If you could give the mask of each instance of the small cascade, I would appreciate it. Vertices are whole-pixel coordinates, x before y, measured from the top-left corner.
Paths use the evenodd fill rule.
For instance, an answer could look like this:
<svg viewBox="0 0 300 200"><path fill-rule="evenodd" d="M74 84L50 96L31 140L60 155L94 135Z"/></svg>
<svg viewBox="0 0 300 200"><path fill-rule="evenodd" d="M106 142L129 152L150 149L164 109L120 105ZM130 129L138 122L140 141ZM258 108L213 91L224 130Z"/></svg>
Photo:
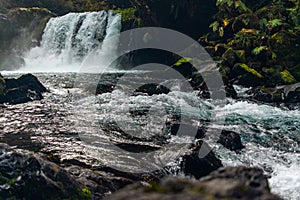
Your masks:
<svg viewBox="0 0 300 200"><path fill-rule="evenodd" d="M51 18L45 28L42 38L41 45L30 50L25 57L25 66L21 71L38 72L77 72L81 71L88 72L98 72L105 68L116 58L118 46L118 38L121 28L121 16L111 11L100 11L98 12L72 13L59 17Z"/></svg>

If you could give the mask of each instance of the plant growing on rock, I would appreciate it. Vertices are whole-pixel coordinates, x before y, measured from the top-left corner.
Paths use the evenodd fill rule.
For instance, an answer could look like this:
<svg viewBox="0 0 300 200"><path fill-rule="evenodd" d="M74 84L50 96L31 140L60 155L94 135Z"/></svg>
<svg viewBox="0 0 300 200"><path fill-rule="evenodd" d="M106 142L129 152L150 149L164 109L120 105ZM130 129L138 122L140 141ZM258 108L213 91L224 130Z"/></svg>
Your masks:
<svg viewBox="0 0 300 200"><path fill-rule="evenodd" d="M236 80L240 84L248 86L275 84L289 84L300 80L300 60L299 56L300 52L299 5L299 1L295 0L290 0L286 1L280 0L262 0L255 3L249 2L245 3L241 0L217 0L217 4L219 11L215 17L216 20L209 26L214 32L207 35L202 41L206 42L206 49L218 59L222 59L222 64L221 69L225 77L232 81Z"/></svg>

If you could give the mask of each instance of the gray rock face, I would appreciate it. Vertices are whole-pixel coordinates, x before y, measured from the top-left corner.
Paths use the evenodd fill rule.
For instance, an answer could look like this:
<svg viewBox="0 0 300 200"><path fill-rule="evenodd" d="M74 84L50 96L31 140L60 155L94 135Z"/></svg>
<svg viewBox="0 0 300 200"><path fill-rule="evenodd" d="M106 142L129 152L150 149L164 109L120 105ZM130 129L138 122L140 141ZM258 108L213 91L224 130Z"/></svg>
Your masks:
<svg viewBox="0 0 300 200"><path fill-rule="evenodd" d="M241 166L239 167L232 167L222 168L205 177L199 181L192 180L185 178L171 177L163 179L158 183L154 183L150 185L144 186L140 184L131 185L108 197L109 200L132 199L137 199L150 200L159 199L168 200L185 199L192 200L200 199L209 200L231 199L254 200L256 199L273 200L281 199L279 197L271 193L270 190L267 179L263 174L262 170L255 168L250 168Z"/></svg>

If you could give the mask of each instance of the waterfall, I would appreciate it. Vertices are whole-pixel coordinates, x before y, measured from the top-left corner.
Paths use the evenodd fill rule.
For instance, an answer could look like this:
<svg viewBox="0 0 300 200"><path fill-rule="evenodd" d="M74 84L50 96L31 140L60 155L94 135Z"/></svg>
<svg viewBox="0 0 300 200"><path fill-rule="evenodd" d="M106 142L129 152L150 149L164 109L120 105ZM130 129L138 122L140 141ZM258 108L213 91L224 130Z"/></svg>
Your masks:
<svg viewBox="0 0 300 200"><path fill-rule="evenodd" d="M42 38L41 45L30 50L25 56L25 66L21 71L42 72L61 72L96 71L98 72L107 67L107 66L112 60L116 58L118 47L118 38L121 28L121 16L111 11L100 11L98 12L72 13L59 17L55 17L50 19L45 28Z"/></svg>

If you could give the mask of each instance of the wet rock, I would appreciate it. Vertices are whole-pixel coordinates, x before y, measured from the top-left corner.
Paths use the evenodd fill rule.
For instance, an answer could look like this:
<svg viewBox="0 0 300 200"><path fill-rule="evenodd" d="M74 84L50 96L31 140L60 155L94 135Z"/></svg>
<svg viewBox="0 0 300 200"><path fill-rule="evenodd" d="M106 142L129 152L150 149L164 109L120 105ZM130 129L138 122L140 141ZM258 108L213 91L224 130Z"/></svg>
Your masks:
<svg viewBox="0 0 300 200"><path fill-rule="evenodd" d="M271 88L261 87L254 88L248 91L249 94L253 94L253 99L259 101L269 103L285 103L286 105L297 104L299 103L300 99L300 83L295 83L297 84L285 85L279 86Z"/></svg>
<svg viewBox="0 0 300 200"><path fill-rule="evenodd" d="M166 87L161 85L153 84L148 84L144 85L138 88L135 92L138 93L145 93L149 95L149 96L163 94L168 94L170 91L171 90Z"/></svg>
<svg viewBox="0 0 300 200"><path fill-rule="evenodd" d="M241 200L269 199L276 200L281 198L271 193L270 190L267 179L263 174L262 169L242 167L234 167L222 168L197 181L186 178L172 177L165 178L159 182L153 183L149 185L136 184L128 186L107 198L111 200L128 199L143 199L147 200L160 199L170 200L177 199L187 199L191 200L202 199L243 199Z"/></svg>
<svg viewBox="0 0 300 200"><path fill-rule="evenodd" d="M65 170L54 164L46 161L37 156L31 155L27 153L16 152L3 144L0 144L0 196L5 199L24 199L49 199L70 198L83 199L82 189L84 187L68 174Z"/></svg>
<svg viewBox="0 0 300 200"><path fill-rule="evenodd" d="M40 100L43 98L42 93L47 92L47 90L39 81L36 77L31 74L26 74L28 75L24 75L17 79L5 79L6 85L5 91L4 92L4 96L0 97L0 103L5 103L3 102L15 104L24 103L34 100Z"/></svg>
<svg viewBox="0 0 300 200"><path fill-rule="evenodd" d="M201 98L208 99L212 97L212 96L217 97L223 98L227 97L236 98L237 94L232 84L227 81L224 81L224 87L213 87L212 89L212 84L209 89L205 81L202 76L204 75L200 73L192 66L192 64L186 59L181 59L171 67L174 69L184 76L189 82L190 86L195 90L199 90L199 95ZM225 78L227 77L223 76L223 80L227 79Z"/></svg>
<svg viewBox="0 0 300 200"><path fill-rule="evenodd" d="M111 85L103 84L98 84L96 90L96 95L98 94L111 93L114 89L114 85L110 84Z"/></svg>
<svg viewBox="0 0 300 200"><path fill-rule="evenodd" d="M226 96L226 97L237 98L237 93L234 88L232 84L228 84L225 86Z"/></svg>
<svg viewBox="0 0 300 200"><path fill-rule="evenodd" d="M226 148L233 151L238 152L244 148L246 147L242 144L240 136L238 133L231 131L223 130L221 133L221 134L218 141L217 142L221 144Z"/></svg>
<svg viewBox="0 0 300 200"><path fill-rule="evenodd" d="M199 141L195 146L191 148L191 153L186 155L182 157L182 160L181 167L184 174L195 177L197 179L207 175L213 171L223 166L221 160L217 158L213 151L211 151L210 147L205 143L203 141Z"/></svg>

